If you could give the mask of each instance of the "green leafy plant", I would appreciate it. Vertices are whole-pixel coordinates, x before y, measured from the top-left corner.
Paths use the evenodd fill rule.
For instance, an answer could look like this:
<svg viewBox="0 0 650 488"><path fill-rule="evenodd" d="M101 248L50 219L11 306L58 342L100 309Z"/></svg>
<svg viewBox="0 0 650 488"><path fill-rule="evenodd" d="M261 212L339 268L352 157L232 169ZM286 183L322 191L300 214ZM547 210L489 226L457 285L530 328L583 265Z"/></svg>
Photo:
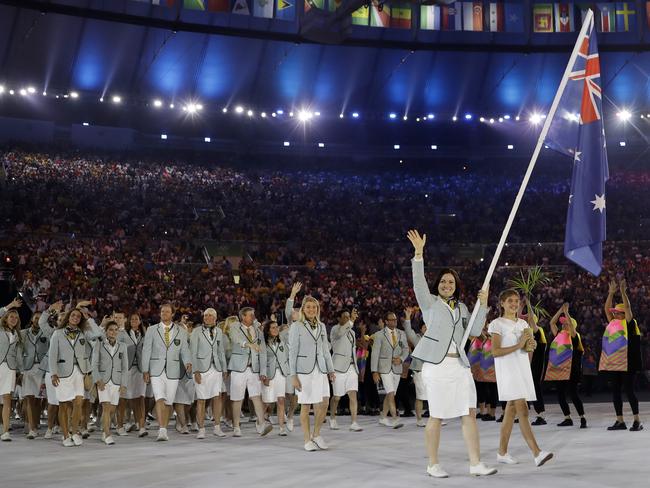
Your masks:
<svg viewBox="0 0 650 488"><path fill-rule="evenodd" d="M518 276L508 281L508 285L522 294L527 297L532 297L534 292L537 288L549 285L552 281L551 277L540 265L536 265L527 269L526 273L521 269ZM532 306L534 314L539 318L547 318L551 316L541 305L541 301L533 305Z"/></svg>

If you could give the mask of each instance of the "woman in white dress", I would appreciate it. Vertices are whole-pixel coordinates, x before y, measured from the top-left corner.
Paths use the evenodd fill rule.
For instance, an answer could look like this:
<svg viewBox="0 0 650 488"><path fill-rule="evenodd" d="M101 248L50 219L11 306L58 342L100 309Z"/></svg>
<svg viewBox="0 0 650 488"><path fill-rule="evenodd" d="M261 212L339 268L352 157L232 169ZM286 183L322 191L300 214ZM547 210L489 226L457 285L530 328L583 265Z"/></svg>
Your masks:
<svg viewBox="0 0 650 488"><path fill-rule="evenodd" d="M507 402L501 430L497 462L505 464L518 464L517 460L508 453L508 445L514 422L515 414L518 418L521 432L532 453L537 467L541 466L553 457L552 453L540 450L531 427L528 415L528 401L535 401L536 397L529 356L525 349L528 340L532 340L532 335L524 334L524 329L533 328L533 313L528 314L530 324L518 317L520 298L518 292L511 289L502 292L499 296L499 303L503 314L489 324L488 331L492 337L492 352L495 359L495 369L499 399L502 402Z"/></svg>

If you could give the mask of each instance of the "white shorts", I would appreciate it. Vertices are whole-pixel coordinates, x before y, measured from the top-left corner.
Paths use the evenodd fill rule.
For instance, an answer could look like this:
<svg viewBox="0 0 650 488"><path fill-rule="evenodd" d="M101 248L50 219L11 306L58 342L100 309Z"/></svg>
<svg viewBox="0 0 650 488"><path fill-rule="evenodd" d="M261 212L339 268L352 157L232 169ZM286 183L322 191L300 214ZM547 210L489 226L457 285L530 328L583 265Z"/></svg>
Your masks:
<svg viewBox="0 0 650 488"><path fill-rule="evenodd" d="M133 367L129 369L128 377L127 390L123 397L123 398L128 399L136 399L145 396L146 386L144 382L143 373L139 371L137 367Z"/></svg>
<svg viewBox="0 0 650 488"><path fill-rule="evenodd" d="M195 399L195 385L193 380L185 377L178 381L178 385L173 403L187 405L192 405Z"/></svg>
<svg viewBox="0 0 650 488"><path fill-rule="evenodd" d="M59 385L55 388L56 392L56 396L59 403L72 401L78 397L84 398L85 391L84 386L84 375L77 366L74 366L72 374L65 378L59 378Z"/></svg>
<svg viewBox="0 0 650 488"><path fill-rule="evenodd" d="M318 404L330 397L329 383L327 374L320 372L317 367L309 374L297 374L301 384L301 391L296 391L299 404Z"/></svg>
<svg viewBox="0 0 650 488"><path fill-rule="evenodd" d="M99 403L109 403L112 405L118 405L120 396L120 386L112 383L110 380L105 386L103 391L97 388Z"/></svg>
<svg viewBox="0 0 650 488"><path fill-rule="evenodd" d="M201 373L201 383L199 384L195 382L195 390L196 398L202 400L208 400L218 396L221 394L223 383L223 376L222 372L217 371L214 367L210 367L205 373Z"/></svg>
<svg viewBox="0 0 650 488"><path fill-rule="evenodd" d="M0 366L0 395L12 394L15 390L16 386L16 371L9 368L7 363L3 362Z"/></svg>
<svg viewBox="0 0 650 488"><path fill-rule="evenodd" d="M286 391L286 378L277 370L274 378L269 381L269 386L262 385L262 400L264 403L271 404L277 402L277 398L284 398Z"/></svg>
<svg viewBox="0 0 650 488"><path fill-rule="evenodd" d="M22 393L23 397L28 396L33 396L37 398L39 397L42 383L43 383L44 375L43 371L40 369L39 365L35 363L33 367L29 370L23 372L22 387Z"/></svg>
<svg viewBox="0 0 650 488"><path fill-rule="evenodd" d="M333 395L336 397L342 397L350 391L358 391L358 385L359 383L358 374L352 365L347 372L343 373L339 372L335 372L335 379L333 383Z"/></svg>
<svg viewBox="0 0 650 488"><path fill-rule="evenodd" d="M52 384L51 379L51 375L49 372L45 372L44 380L46 387L46 392L48 404L51 405L58 406L59 402L56 393L56 388Z"/></svg>
<svg viewBox="0 0 650 488"><path fill-rule="evenodd" d="M241 401L244 399L247 388L250 399L251 398L261 395L262 384L259 378L259 373L254 373L250 367L249 367L243 372L232 371L230 377L231 377L230 384L230 397L232 401Z"/></svg>
<svg viewBox="0 0 650 488"><path fill-rule="evenodd" d="M417 400L426 401L427 399L425 386L421 371L419 372L413 372L413 379L415 387L415 395Z"/></svg>
<svg viewBox="0 0 650 488"><path fill-rule="evenodd" d="M175 379L168 379L164 372L159 376L150 378L153 395L156 401L160 400L164 400L166 405L172 406L173 404L178 386L179 380Z"/></svg>
<svg viewBox="0 0 650 488"><path fill-rule="evenodd" d="M395 393L397 390L402 375L391 372L389 373L380 375L386 394Z"/></svg>

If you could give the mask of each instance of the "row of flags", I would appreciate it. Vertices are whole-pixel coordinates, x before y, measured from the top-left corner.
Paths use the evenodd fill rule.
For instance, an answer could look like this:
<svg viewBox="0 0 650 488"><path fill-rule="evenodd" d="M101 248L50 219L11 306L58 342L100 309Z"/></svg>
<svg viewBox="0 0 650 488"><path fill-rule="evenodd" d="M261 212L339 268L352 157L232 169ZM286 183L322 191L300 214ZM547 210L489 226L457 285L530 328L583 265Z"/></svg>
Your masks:
<svg viewBox="0 0 650 488"><path fill-rule="evenodd" d="M354 25L388 28L411 29L416 21L414 11L419 8L419 29L424 30L449 31L475 31L521 33L525 30L524 4L517 2L460 1L444 5L415 5L411 2L384 4L377 0L371 0L371 4L353 12L351 20ZM599 32L630 32L636 30L637 10L635 2L550 2L532 4L532 30L536 33L573 32L579 29L589 8L595 12L595 29ZM263 18L292 21L296 19L297 9L302 2L305 13L313 8L334 11L341 5L342 0L134 0L140 2L169 7L180 5L185 9L246 15ZM646 15L650 27L650 1L646 1Z"/></svg>

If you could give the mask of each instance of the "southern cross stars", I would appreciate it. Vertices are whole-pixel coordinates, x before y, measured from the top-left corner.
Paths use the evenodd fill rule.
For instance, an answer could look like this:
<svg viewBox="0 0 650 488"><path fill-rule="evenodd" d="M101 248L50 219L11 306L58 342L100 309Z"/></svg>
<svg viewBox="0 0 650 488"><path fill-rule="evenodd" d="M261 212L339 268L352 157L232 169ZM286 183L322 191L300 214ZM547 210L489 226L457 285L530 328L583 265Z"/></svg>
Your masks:
<svg viewBox="0 0 650 488"><path fill-rule="evenodd" d="M605 196L604 194L600 196L596 194L595 196L595 200L591 201L590 203L594 204L594 208L592 210L597 211L595 210L600 210L601 214L605 209L606 207Z"/></svg>

